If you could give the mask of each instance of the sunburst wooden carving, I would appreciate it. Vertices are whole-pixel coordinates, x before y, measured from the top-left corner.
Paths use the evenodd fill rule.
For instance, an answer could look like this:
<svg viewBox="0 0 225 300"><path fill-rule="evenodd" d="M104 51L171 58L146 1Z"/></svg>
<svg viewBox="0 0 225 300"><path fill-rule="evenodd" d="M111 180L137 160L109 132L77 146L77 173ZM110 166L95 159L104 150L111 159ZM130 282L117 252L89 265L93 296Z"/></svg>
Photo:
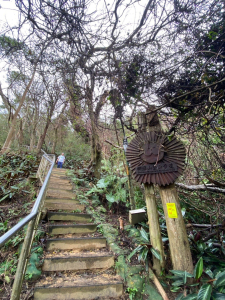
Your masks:
<svg viewBox="0 0 225 300"><path fill-rule="evenodd" d="M185 160L186 154L185 149L182 143L175 138L172 138L170 141L162 132L147 132L143 133L139 133L131 142L127 147L126 156L131 168L132 172L134 176L135 180L141 183L153 183L162 186L168 185L174 182L183 171L185 166Z"/></svg>

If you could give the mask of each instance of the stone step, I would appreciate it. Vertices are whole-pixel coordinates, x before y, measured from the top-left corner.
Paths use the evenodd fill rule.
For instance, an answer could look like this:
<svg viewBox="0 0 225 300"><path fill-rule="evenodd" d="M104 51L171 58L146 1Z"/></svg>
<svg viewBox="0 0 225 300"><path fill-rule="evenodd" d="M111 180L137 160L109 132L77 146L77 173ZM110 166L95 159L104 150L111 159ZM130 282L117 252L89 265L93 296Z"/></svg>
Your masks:
<svg viewBox="0 0 225 300"><path fill-rule="evenodd" d="M69 179L67 176L63 175L51 175L51 180L57 180L64 181L68 181Z"/></svg>
<svg viewBox="0 0 225 300"><path fill-rule="evenodd" d="M49 189L48 188L46 197L49 198L55 198L74 199L76 198L76 194L72 192L60 190L53 189Z"/></svg>
<svg viewBox="0 0 225 300"><path fill-rule="evenodd" d="M103 237L85 237L83 238L75 238L55 239L48 239L46 243L46 246L48 251L60 249L58 250L72 250L70 249L79 250L85 250L96 249L105 248L106 246L106 239Z"/></svg>
<svg viewBox="0 0 225 300"><path fill-rule="evenodd" d="M48 185L48 188L51 189L58 189L64 191L68 191L72 192L73 191L72 186L73 185L67 185L55 183L52 183Z"/></svg>
<svg viewBox="0 0 225 300"><path fill-rule="evenodd" d="M117 299L123 295L123 284L120 278L115 276L110 276L108 274L106 278L97 276L89 278L81 279L83 278L61 278L52 280L52 282L46 281L40 282L38 286L35 287L34 294L34 300L73 300L110 299Z"/></svg>
<svg viewBox="0 0 225 300"><path fill-rule="evenodd" d="M54 197L56 198L50 197L46 197L45 202L52 203L50 202L54 203L52 202L57 203L67 203L76 204L80 204L80 202L79 201L75 199L68 198Z"/></svg>
<svg viewBox="0 0 225 300"><path fill-rule="evenodd" d="M63 173L63 174L67 172L68 170L69 169L60 168L56 168L54 169L53 167L52 172L54 174L59 174Z"/></svg>
<svg viewBox="0 0 225 300"><path fill-rule="evenodd" d="M64 179L52 176L51 175L49 182L56 182L62 184L67 184L65 183L69 184L67 183L71 184L71 182L68 178Z"/></svg>
<svg viewBox="0 0 225 300"><path fill-rule="evenodd" d="M105 254L93 253L94 252L89 253L85 252L85 253L86 254L82 253L72 256L70 256L68 252L65 256L58 256L46 258L45 257L44 262L42 268L43 271L76 271L81 270L100 269L109 268L113 266L114 264L114 256L110 254L104 253Z"/></svg>
<svg viewBox="0 0 225 300"><path fill-rule="evenodd" d="M97 225L95 224L78 224L74 225L50 225L48 226L48 230L49 234L78 234L89 233L93 233L96 231L97 227Z"/></svg>
<svg viewBox="0 0 225 300"><path fill-rule="evenodd" d="M79 210L80 212L84 211L85 207L85 206L81 204L80 205L78 201L74 200L67 200L66 202L66 199L62 200L58 199L46 199L44 204L45 208L49 209L50 210L62 210L75 211Z"/></svg>
<svg viewBox="0 0 225 300"><path fill-rule="evenodd" d="M51 220L58 221L69 221L84 222L88 222L92 219L90 214L67 213L57 212L48 212L48 216L47 214L48 220L53 221Z"/></svg>

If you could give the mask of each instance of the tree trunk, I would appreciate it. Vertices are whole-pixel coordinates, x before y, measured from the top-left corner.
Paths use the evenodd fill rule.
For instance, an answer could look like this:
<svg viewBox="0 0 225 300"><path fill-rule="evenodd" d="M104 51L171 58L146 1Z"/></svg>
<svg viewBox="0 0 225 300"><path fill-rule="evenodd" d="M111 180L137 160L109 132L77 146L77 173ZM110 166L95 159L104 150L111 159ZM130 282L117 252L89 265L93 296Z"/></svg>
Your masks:
<svg viewBox="0 0 225 300"><path fill-rule="evenodd" d="M38 155L41 151L41 149L44 143L47 131L51 121L51 117L48 117L47 120L44 130L39 139L36 151L37 151L37 153Z"/></svg>
<svg viewBox="0 0 225 300"><path fill-rule="evenodd" d="M95 177L99 179L100 177L101 164L102 156L101 145L99 139L99 137L97 131L95 116L93 108L93 96L91 88L87 87L87 103L88 107L89 115L91 122L92 135L91 136L92 162L94 170L94 173Z"/></svg>
<svg viewBox="0 0 225 300"><path fill-rule="evenodd" d="M51 152L53 155L55 152L57 140L57 135L58 127L54 129L54 138L52 147Z"/></svg>
<svg viewBox="0 0 225 300"><path fill-rule="evenodd" d="M27 93L33 81L35 75L37 64L38 63L36 63L32 76L25 90L17 108L11 122L10 128L8 134L8 135L4 144L1 150L1 154L3 154L8 151L9 151L11 144L13 136L14 135L17 118L18 115L24 102L26 98Z"/></svg>
<svg viewBox="0 0 225 300"><path fill-rule="evenodd" d="M23 130L23 122L21 118L20 120L19 131L19 135L18 140L20 148L23 144L24 139Z"/></svg>
<svg viewBox="0 0 225 300"><path fill-rule="evenodd" d="M32 129L30 135L30 151L32 152L34 148L35 138L35 130Z"/></svg>
<svg viewBox="0 0 225 300"><path fill-rule="evenodd" d="M169 239L170 251L173 267L174 270L180 270L189 272L193 274L193 265L191 253L185 225L182 214L178 196L175 186L172 184L165 187L159 187L162 202L167 226L167 230ZM167 203L174 203L176 207L177 213L177 218L169 218L168 212Z"/></svg>

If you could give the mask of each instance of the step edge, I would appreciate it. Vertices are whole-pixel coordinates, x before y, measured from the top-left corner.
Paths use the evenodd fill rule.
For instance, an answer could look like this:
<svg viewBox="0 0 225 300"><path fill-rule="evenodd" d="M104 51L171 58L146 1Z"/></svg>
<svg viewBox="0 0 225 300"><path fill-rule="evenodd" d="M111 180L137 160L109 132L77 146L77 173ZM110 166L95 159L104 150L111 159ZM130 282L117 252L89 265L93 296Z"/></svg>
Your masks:
<svg viewBox="0 0 225 300"><path fill-rule="evenodd" d="M36 289L52 289L56 288L58 289L63 288L61 289L66 288L75 288L75 289L80 287L97 286L101 286L114 285L118 285L122 284L122 285L124 284L123 281L114 281L116 282L108 283L93 283L92 285L90 281L90 284L83 285L63 286L56 286L54 287L45 285L41 286L34 287L34 292L35 290ZM72 285L72 282L71 283Z"/></svg>
<svg viewBox="0 0 225 300"><path fill-rule="evenodd" d="M85 237L81 238L73 238L57 239L49 239L45 242L50 242L55 241L53 242L64 241L73 241L88 240L98 240L98 239L106 241L106 238L104 237Z"/></svg>
<svg viewBox="0 0 225 300"><path fill-rule="evenodd" d="M59 256L50 258L44 258L44 262L46 260L50 261L54 260L53 261L61 260L60 259L64 260L81 259L79 260L84 259L90 259L94 258L92 259L105 258L115 258L113 254L107 254L109 255L91 256L75 256L63 257Z"/></svg>

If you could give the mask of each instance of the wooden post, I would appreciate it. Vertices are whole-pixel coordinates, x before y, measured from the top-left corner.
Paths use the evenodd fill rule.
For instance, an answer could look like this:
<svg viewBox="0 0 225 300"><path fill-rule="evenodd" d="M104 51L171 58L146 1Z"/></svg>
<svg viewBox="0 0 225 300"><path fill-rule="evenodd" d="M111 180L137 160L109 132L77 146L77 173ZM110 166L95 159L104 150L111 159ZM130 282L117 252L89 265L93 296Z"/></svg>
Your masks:
<svg viewBox="0 0 225 300"><path fill-rule="evenodd" d="M187 271L193 274L193 265L191 253L185 225L182 214L178 196L175 186L172 184L164 187L160 186L159 185L159 189L166 221L168 235L169 241L171 258L174 270L180 270ZM148 127L150 131L161 131L160 123L156 112L150 113L148 111L147 118ZM177 218L170 218L168 214L167 203L174 203L176 208L177 214ZM154 106L150 107L150 112L156 108Z"/></svg>
<svg viewBox="0 0 225 300"><path fill-rule="evenodd" d="M162 202L164 212L166 220L167 229L169 241L171 258L174 270L181 270L193 273L193 265L191 253L185 225L183 218L179 201L177 191L173 183L172 184L164 187L159 187L160 194ZM177 218L170 218L168 214L167 203L174 203L176 207L177 214Z"/></svg>
<svg viewBox="0 0 225 300"><path fill-rule="evenodd" d="M158 276L159 275L160 275L162 270L165 266L164 252L161 234L161 231L159 223L159 219L156 200L153 184L147 184L147 182L144 186L145 188L145 192L147 211L149 227L150 236L150 240L153 247L154 248L159 251L160 254L162 258L160 262L157 258L153 256L153 268Z"/></svg>
<svg viewBox="0 0 225 300"><path fill-rule="evenodd" d="M161 256L161 261L160 261L153 256L153 268L158 276L159 275L160 275L165 265L164 252L162 240L160 227L159 223L159 219L156 200L154 190L153 184L149 184L147 182L144 186L145 190L145 194L147 210L148 219L149 227L150 239L152 247L159 251L159 252ZM147 123L145 114L143 113L138 116L138 120L139 132L146 132L146 127Z"/></svg>

